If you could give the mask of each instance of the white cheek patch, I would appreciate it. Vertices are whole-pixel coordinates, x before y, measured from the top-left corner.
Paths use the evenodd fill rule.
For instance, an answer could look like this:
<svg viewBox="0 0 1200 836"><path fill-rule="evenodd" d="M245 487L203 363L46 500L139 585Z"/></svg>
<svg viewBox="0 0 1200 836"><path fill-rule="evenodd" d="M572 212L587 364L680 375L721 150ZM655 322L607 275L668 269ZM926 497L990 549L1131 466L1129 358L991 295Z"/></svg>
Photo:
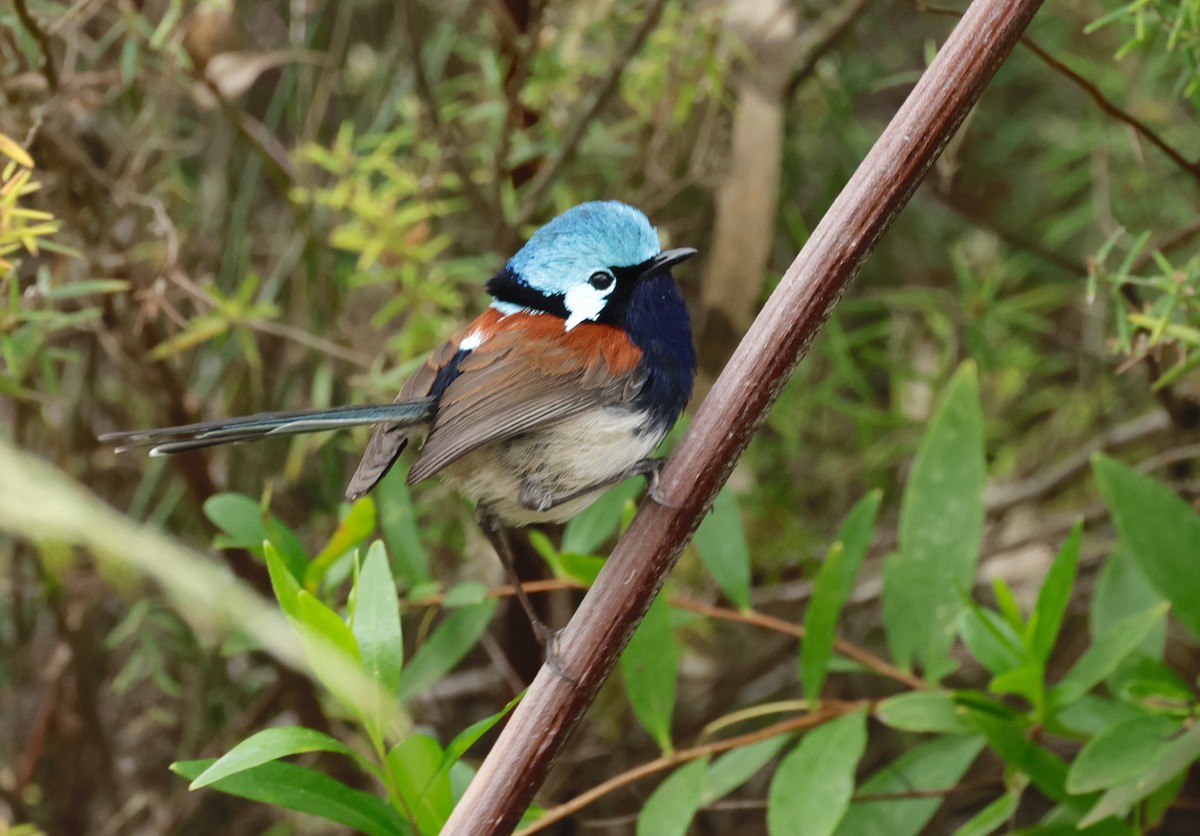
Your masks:
<svg viewBox="0 0 1200 836"><path fill-rule="evenodd" d="M615 286L615 281L602 291L585 282L571 287L564 296L564 305L569 315L566 321L566 330L569 331L582 322L596 319L604 308L608 297Z"/></svg>

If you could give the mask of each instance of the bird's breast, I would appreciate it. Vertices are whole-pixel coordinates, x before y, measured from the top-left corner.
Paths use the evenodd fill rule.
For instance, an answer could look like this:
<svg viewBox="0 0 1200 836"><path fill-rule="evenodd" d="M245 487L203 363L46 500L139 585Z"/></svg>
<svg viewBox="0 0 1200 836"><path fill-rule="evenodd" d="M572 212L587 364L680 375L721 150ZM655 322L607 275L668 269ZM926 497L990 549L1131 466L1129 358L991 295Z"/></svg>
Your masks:
<svg viewBox="0 0 1200 836"><path fill-rule="evenodd" d="M522 506L519 497L523 486L531 480L551 494L569 494L606 481L652 453L666 433L643 412L625 407L600 407L510 439L491 443L471 452L445 468L441 474L456 490L489 510L508 525L517 527L538 523L560 523L571 519L603 494L607 486L542 512Z"/></svg>

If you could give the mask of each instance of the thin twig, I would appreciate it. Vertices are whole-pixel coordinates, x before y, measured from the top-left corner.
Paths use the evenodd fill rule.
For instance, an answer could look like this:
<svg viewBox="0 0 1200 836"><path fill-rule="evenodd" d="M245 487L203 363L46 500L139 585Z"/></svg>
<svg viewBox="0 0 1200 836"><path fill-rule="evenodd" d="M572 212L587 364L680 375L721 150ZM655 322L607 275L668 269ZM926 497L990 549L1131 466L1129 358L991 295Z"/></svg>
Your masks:
<svg viewBox="0 0 1200 836"><path fill-rule="evenodd" d="M670 606L716 619L745 624L804 640L806 633L804 626L752 610L737 610L707 603L685 596L673 595L668 598ZM915 690L923 690L931 687L926 681L893 665L885 660L846 640L835 638L833 646L836 651L883 676L901 683ZM583 584L567 578L526 582L522 584L525 592L535 594L569 589L578 590L589 589ZM441 606L446 595L439 593L408 602L407 607ZM489 588L484 595L489 598L508 598L516 595L512 584Z"/></svg>
<svg viewBox="0 0 1200 836"><path fill-rule="evenodd" d="M1108 99L1100 89L1057 59L1028 36L1023 36L1020 42L1045 64L1080 88L1106 113L1129 126L1147 141L1158 148L1180 168L1195 179L1200 182L1200 162L1189 161L1179 152L1165 141L1151 128ZM933 14L954 17L962 17L962 11L925 3L918 0L915 4L918 9Z"/></svg>
<svg viewBox="0 0 1200 836"><path fill-rule="evenodd" d="M50 42L46 33L34 19L28 10L25 0L13 0L17 16L30 35L37 42L43 58L41 69L52 92L57 91L59 84L58 72L54 61Z"/></svg>
<svg viewBox="0 0 1200 836"><path fill-rule="evenodd" d="M672 606L714 618L748 624L803 639L806 632L803 626L751 610L745 611L734 610L676 596L669 599ZM929 689L930 685L923 679L901 669L850 642L835 638L833 646L837 652L888 678L898 681L915 690Z"/></svg>
<svg viewBox="0 0 1200 836"><path fill-rule="evenodd" d="M528 836L541 831L614 791L655 773L670 769L695 760L756 743L783 734L807 730L835 719L871 707L869 699L849 702L824 701L818 711L780 722L756 731L717 742L680 750L648 762L611 778L568 801L547 810L531 825L517 832L517 836Z"/></svg>
<svg viewBox="0 0 1200 836"><path fill-rule="evenodd" d="M657 25L665 5L665 0L653 0L640 26L619 55L615 58L608 74L594 90L582 107L568 130L558 153L549 166L541 170L530 183L513 226L519 230L532 220L546 194L558 179L566 165L572 160L587 130L592 124L596 116L617 91L620 80L628 65L640 50L650 33Z"/></svg>

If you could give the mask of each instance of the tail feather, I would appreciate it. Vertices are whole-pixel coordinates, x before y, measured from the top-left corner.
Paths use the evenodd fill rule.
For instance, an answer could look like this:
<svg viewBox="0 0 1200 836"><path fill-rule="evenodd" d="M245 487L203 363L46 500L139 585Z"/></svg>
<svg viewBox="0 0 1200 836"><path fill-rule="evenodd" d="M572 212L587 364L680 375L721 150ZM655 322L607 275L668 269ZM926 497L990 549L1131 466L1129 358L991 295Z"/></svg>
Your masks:
<svg viewBox="0 0 1200 836"><path fill-rule="evenodd" d="M241 443L270 437L316 432L366 425L416 426L431 421L436 411L436 399L420 398L388 404L290 412L265 413L234 419L210 421L171 427L104 434L98 440L119 442L118 451L149 447L151 456L176 454L223 444Z"/></svg>

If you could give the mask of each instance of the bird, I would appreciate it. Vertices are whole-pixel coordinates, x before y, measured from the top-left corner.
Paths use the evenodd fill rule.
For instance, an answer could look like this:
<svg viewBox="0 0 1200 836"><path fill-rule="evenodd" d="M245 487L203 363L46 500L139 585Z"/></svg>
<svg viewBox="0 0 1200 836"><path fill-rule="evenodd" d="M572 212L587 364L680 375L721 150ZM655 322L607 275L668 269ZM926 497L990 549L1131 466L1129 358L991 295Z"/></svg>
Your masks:
<svg viewBox="0 0 1200 836"><path fill-rule="evenodd" d="M546 648L554 635L536 614L514 567L510 531L534 524L567 522L612 486L634 476L646 477L650 498L671 505L657 490L657 476L664 460L652 455L684 411L692 392L697 363L688 310L670 270L698 253L691 247L662 250L657 231L643 212L616 199L577 204L541 226L485 285L491 304L472 322L449 338L407 379L393 403L253 415L245 417L102 435L100 441L119 443L118 451L148 447L151 456L180 454L213 446L366 425L377 427L344 493L348 501L358 500L379 483L414 438L425 437L406 479L411 486L436 475L475 504L478 523L500 558L539 642Z"/></svg>

